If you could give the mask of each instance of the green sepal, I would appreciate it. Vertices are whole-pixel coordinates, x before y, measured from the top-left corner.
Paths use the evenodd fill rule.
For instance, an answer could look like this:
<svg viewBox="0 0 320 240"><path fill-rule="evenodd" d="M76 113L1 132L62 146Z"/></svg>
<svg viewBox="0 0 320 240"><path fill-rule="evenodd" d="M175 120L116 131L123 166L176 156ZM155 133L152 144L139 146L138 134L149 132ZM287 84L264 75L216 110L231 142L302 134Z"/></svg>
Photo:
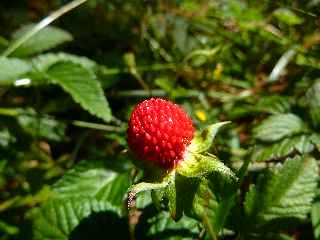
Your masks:
<svg viewBox="0 0 320 240"><path fill-rule="evenodd" d="M194 218L203 223L208 233L212 239L216 238L212 236L217 236L221 230L222 230L227 217L231 209L235 203L235 193L234 195L235 186L230 184L226 185L225 184L223 189L216 186L217 185L215 179L211 178L204 179L199 183L193 198L189 203L187 208L184 209L186 215L190 217Z"/></svg>
<svg viewBox="0 0 320 240"><path fill-rule="evenodd" d="M144 191L152 191L151 193L153 203L161 210L165 209L169 211L172 218L177 222L184 214L201 221L211 236L216 236L222 228L225 220L231 208L234 204L234 197L239 180L232 170L225 165L216 156L204 153L211 147L212 142L220 128L230 122L222 122L211 125L205 129L201 134L197 134L192 142L186 150L184 160L180 161L177 167L170 171L160 171L156 167L153 177L147 176L144 179L148 181L139 183L131 187L129 191L128 204L129 207L134 206L134 200L137 193ZM145 171L147 174L151 171Z"/></svg>
<svg viewBox="0 0 320 240"><path fill-rule="evenodd" d="M172 181L170 181L167 187L157 190L153 191L152 194L153 202L159 210L163 210L165 208L169 211L172 218L177 221L181 218L185 210L192 207L192 203L199 184L201 180L200 178L194 178L186 177L176 172L172 176Z"/></svg>
<svg viewBox="0 0 320 240"><path fill-rule="evenodd" d="M129 209L133 207L135 204L135 200L136 196L139 192L155 190L162 189L166 188L171 181L172 181L174 172L172 172L162 179L162 181L158 182L141 182L131 186L128 191L128 207Z"/></svg>
<svg viewBox="0 0 320 240"><path fill-rule="evenodd" d="M192 152L193 153L201 153L207 151L211 146L216 135L221 127L232 122L228 121L224 121L226 122L221 122L213 124L212 124L207 127L200 133L196 133L196 134L191 143L189 147L188 146L188 151Z"/></svg>
<svg viewBox="0 0 320 240"><path fill-rule="evenodd" d="M181 162L179 166L177 167L176 171L180 174L187 177L207 177L212 174L216 172L220 173L222 175L227 179L229 179L232 181L238 181L237 177L236 176L232 171L232 170L225 165L213 155L205 155L199 154L189 153L185 160Z"/></svg>

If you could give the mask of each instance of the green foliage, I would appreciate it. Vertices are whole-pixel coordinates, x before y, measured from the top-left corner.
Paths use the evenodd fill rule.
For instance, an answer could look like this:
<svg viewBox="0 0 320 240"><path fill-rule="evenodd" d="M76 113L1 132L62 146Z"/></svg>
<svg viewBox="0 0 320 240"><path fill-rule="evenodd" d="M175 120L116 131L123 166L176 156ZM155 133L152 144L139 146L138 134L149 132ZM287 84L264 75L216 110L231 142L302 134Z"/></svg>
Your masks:
<svg viewBox="0 0 320 240"><path fill-rule="evenodd" d="M28 56L48 50L57 46L61 44L72 40L72 36L67 32L63 30L56 27L49 26L41 30L26 41L16 50L13 52L13 56L24 57ZM23 36L36 26L33 24L29 24L22 27L13 33L12 40L15 41Z"/></svg>
<svg viewBox="0 0 320 240"><path fill-rule="evenodd" d="M23 60L18 59L16 58L12 58L0 57L0 84L2 85L11 84L16 80L24 74L31 70L31 68L30 64Z"/></svg>
<svg viewBox="0 0 320 240"><path fill-rule="evenodd" d="M51 140L59 141L62 140L65 133L65 127L66 127L64 123L60 122L49 116L41 115L43 116L37 116L34 110L30 109L28 109L28 110L20 112L20 114L17 119L18 122L22 129L27 133L34 137L45 138Z"/></svg>
<svg viewBox="0 0 320 240"><path fill-rule="evenodd" d="M182 0L177 1L103 0L43 1L1 1L0 6L0 212L0 240L63 239L149 239L280 240L320 239L319 175L320 137L319 26L318 21L320 1L264 1L234 0L200 1ZM192 154L184 156L191 161L182 161L174 172L166 173L158 169L155 175L147 168L132 164L126 141L126 124L133 106L147 97L162 97L170 99L183 107L191 117L198 132L188 149ZM128 195L128 189L140 193Z"/></svg>
<svg viewBox="0 0 320 240"><path fill-rule="evenodd" d="M95 115L108 122L111 120L111 112L107 101L104 95L103 90L100 84L96 79L94 74L92 72L78 64L75 64L71 62L60 62L55 64L48 69L46 73L48 78L54 83L58 84L67 92L72 96L74 100L80 104L84 109L88 110L91 114Z"/></svg>
<svg viewBox="0 0 320 240"><path fill-rule="evenodd" d="M123 202L125 198L127 189L130 185L130 180L128 172L120 173L106 169L101 162L93 161L83 161L64 175L59 181L54 184L52 188L53 194L50 200L39 208L34 210L30 216L33 220L34 232L34 239L49 239L53 238L64 239L68 239L72 231L80 224L81 220L93 213L110 212L115 213L120 220L120 214L123 210Z"/></svg>
<svg viewBox="0 0 320 240"><path fill-rule="evenodd" d="M296 153L305 154L309 153L313 151L315 146L312 140L312 136L301 134L303 135L295 136L290 138L286 138L277 142L273 143L267 146L265 145L258 145L253 149L251 157L252 161L265 161L281 159Z"/></svg>
<svg viewBox="0 0 320 240"><path fill-rule="evenodd" d="M110 203L106 202L100 202L94 198L86 197L81 198L70 198L58 200L52 200L43 205L40 209L35 209L34 213L31 215L34 220L33 231L34 235L33 239L37 240L54 239L69 239L69 236L71 233L80 222L83 219L87 217L91 214L97 212L102 212L107 211L118 214L117 209L113 207Z"/></svg>
<svg viewBox="0 0 320 240"><path fill-rule="evenodd" d="M279 115L274 115L269 117L253 130L253 134L255 138L264 141L274 141L282 139L284 137L290 136L302 132L304 128L304 124L302 120L297 116L293 114L277 114Z"/></svg>
<svg viewBox="0 0 320 240"><path fill-rule="evenodd" d="M221 122L219 123L213 124L207 127L200 133L196 134L195 139L194 137L193 142L189 148L191 152L196 153L201 153L206 151L210 148L215 137L218 132L219 128L231 122Z"/></svg>
<svg viewBox="0 0 320 240"><path fill-rule="evenodd" d="M314 126L319 127L320 125L320 80L316 80L314 84L309 88L306 94L306 100L309 108L309 112Z"/></svg>
<svg viewBox="0 0 320 240"><path fill-rule="evenodd" d="M245 210L247 221L251 227L254 226L258 228L262 228L271 221L293 218L304 219L306 218L311 209L311 204L315 195L315 191L317 186L318 170L317 164L314 159L307 157L297 157L293 159L287 159L283 165L284 166L277 166L259 178L258 182L256 186L251 186L249 191L246 196L245 203ZM275 224L273 227L278 228Z"/></svg>
<svg viewBox="0 0 320 240"><path fill-rule="evenodd" d="M53 191L56 193L55 198L82 197L94 197L100 201L107 201L111 203L115 206L121 207L127 190L130 185L130 177L128 173L129 172L119 173L104 168L102 162L88 161L83 161L64 175L65 176L53 185Z"/></svg>
<svg viewBox="0 0 320 240"><path fill-rule="evenodd" d="M83 66L82 67L92 71L94 70L96 66L95 62L85 57L81 57L76 55L74 55L61 52L59 53L49 53L40 55L32 59L32 64L36 70L37 71L41 72L46 73L50 67L57 63L62 62L70 62L79 65Z"/></svg>
<svg viewBox="0 0 320 240"><path fill-rule="evenodd" d="M169 213L165 212L158 213L152 205L145 209L149 210L142 214L141 219L136 227L137 231L135 235L136 239L162 239L171 240L194 239L199 233L199 223L195 220L191 218L185 216L176 222L170 218Z"/></svg>
<svg viewBox="0 0 320 240"><path fill-rule="evenodd" d="M301 24L303 21L304 20L295 14L295 13L288 9L282 8L283 9L278 9L274 12L274 16L280 21L286 24L290 25L294 25Z"/></svg>
<svg viewBox="0 0 320 240"><path fill-rule="evenodd" d="M319 239L320 237L320 205L318 198L315 203L312 205L311 214L311 219L314 230L314 235L315 239Z"/></svg>

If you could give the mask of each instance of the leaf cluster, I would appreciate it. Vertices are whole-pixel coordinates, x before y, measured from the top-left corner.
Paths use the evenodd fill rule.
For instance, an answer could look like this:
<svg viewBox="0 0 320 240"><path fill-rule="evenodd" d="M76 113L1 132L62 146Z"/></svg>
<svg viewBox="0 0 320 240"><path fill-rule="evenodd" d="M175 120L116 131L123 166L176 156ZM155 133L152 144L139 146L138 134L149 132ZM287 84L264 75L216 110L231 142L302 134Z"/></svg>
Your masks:
<svg viewBox="0 0 320 240"><path fill-rule="evenodd" d="M320 239L319 159L320 155L320 94L319 1L236 1L205 1L201 0L155 1L82 0L66 1L4 1L0 3L0 234L0 240L33 239L176 239L286 239ZM133 210L127 208L128 189L150 173L132 164L132 156L127 152L126 124L133 106L142 100L152 96L168 98L182 105L192 118L196 128L205 131L194 139L204 144L196 151L203 152L207 160L217 156L222 162L215 161L209 166L216 170L207 174L208 166L203 164L192 172L195 179L180 172L170 183L168 188L138 193ZM232 121L217 134L217 126L222 126L224 121ZM230 182L230 176L238 181Z"/></svg>

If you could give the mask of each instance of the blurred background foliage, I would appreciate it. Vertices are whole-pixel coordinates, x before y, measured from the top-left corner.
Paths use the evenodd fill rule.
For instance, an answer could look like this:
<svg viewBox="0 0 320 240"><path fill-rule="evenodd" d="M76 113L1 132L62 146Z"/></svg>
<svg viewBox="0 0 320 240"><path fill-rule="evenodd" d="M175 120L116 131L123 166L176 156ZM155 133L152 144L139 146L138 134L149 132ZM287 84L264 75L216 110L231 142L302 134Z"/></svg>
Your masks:
<svg viewBox="0 0 320 240"><path fill-rule="evenodd" d="M294 206L297 213L287 212L281 217L272 217L276 222L259 225L258 221L269 221L264 212L257 214L259 220L243 222L258 209L250 207L250 201L264 202L258 194L272 195L269 189L258 188L256 197L251 188L247 197L249 185L262 177L267 169L294 157L320 159L320 46L320 4L319 0L274 1L230 0L201 1L183 0L168 1L148 0L90 0L59 18L16 48L9 49L42 19L69 2L65 0L32 0L16 1L2 0L0 4L0 107L0 239L87 239L103 229L111 236L127 239L130 235L140 239L208 239L207 235L195 220L187 219L174 223L165 212L156 211L148 196L144 196L135 215L125 214L125 192L136 174L130 162L125 136L127 119L133 106L144 98L155 96L169 98L182 105L192 117L197 128L202 129L210 123L229 120L233 123L219 134L211 151L236 171L246 161L250 160L249 171L240 189L240 195L223 232L218 235L222 239L320 239L319 219L320 219L318 188L314 184L308 189L315 194L299 200L304 183L300 182L302 176L314 183L317 178L307 162L297 170L290 172L290 164L283 164L289 170L283 174L297 174L288 180L288 190L291 182L297 192L290 197L305 204L304 209ZM61 227L58 218L54 220L49 209L77 209L84 204L88 211L77 212L77 221L72 221L67 228ZM282 219L288 219L280 230L274 228ZM104 228L114 223L117 228ZM71 198L81 198L82 203ZM92 212L96 212L92 217L86 218ZM110 210L113 214L101 214ZM50 229L50 224L59 227ZM268 199L263 207L268 207Z"/></svg>

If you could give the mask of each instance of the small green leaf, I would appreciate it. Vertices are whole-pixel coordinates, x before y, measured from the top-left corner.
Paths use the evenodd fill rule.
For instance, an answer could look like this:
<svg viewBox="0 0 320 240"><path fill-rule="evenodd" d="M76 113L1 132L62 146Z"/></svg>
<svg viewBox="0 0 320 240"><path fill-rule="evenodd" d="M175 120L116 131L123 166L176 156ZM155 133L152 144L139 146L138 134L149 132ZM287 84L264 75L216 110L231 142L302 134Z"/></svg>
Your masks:
<svg viewBox="0 0 320 240"><path fill-rule="evenodd" d="M110 121L112 117L110 108L108 103L104 95L103 89L93 73L79 64L75 64L71 62L60 62L55 64L48 69L47 74L48 78L55 83L60 85L63 89L71 95L75 101L79 103L83 108L87 110L92 114L108 122Z"/></svg>
<svg viewBox="0 0 320 240"><path fill-rule="evenodd" d="M274 16L280 21L286 24L291 25L297 25L303 23L303 19L298 16L290 10L289 9L281 8L282 9L278 9L274 12Z"/></svg>
<svg viewBox="0 0 320 240"><path fill-rule="evenodd" d="M249 228L255 226L261 228L267 223L274 220L284 219L288 218L305 219L310 211L311 209L311 204L315 195L315 191L317 186L318 168L315 159L307 157L298 157L286 160L282 166L278 166L268 172L263 176L259 178L256 186L251 185L250 189L245 198L245 211L248 227Z"/></svg>
<svg viewBox="0 0 320 240"><path fill-rule="evenodd" d="M0 57L0 85L10 85L12 84L20 77L31 70L31 65L25 61L18 59L14 58Z"/></svg>
<svg viewBox="0 0 320 240"><path fill-rule="evenodd" d="M212 58L220 51L221 47L219 46L216 47L211 49L199 49L195 50L190 53L184 58L183 62L187 62L191 60L192 66L199 67L205 63L211 58Z"/></svg>
<svg viewBox="0 0 320 240"><path fill-rule="evenodd" d="M120 214L118 210L109 203L104 201L99 201L93 198L87 197L83 197L79 198L74 198L58 199L52 200L46 203L39 208L34 210L34 211L31 215L31 219L33 219L33 240L50 240L55 239L64 240L68 240L70 233L74 230L77 225L79 225L81 220L87 217L92 213L105 212L105 211L117 214L119 216Z"/></svg>
<svg viewBox="0 0 320 240"><path fill-rule="evenodd" d="M40 31L25 42L17 49L11 55L22 57L28 56L48 50L57 46L61 44L72 40L71 34L61 29L52 26L48 26ZM13 35L13 41L19 39L33 28L35 27L35 24L28 24L17 30Z"/></svg>
<svg viewBox="0 0 320 240"><path fill-rule="evenodd" d="M230 123L230 121L225 121L227 122L221 122L213 124L205 128L201 133L196 135L193 140L189 147L188 146L188 151L192 152L193 153L201 153L207 151L211 146L216 135L221 127L225 125Z"/></svg>
<svg viewBox="0 0 320 240"><path fill-rule="evenodd" d="M291 114L279 114L270 116L259 125L253 129L253 133L255 138L263 141L274 141L282 139L284 137L290 136L299 133L303 132L304 128L305 127L303 122L299 117L295 115L290 113Z"/></svg>

